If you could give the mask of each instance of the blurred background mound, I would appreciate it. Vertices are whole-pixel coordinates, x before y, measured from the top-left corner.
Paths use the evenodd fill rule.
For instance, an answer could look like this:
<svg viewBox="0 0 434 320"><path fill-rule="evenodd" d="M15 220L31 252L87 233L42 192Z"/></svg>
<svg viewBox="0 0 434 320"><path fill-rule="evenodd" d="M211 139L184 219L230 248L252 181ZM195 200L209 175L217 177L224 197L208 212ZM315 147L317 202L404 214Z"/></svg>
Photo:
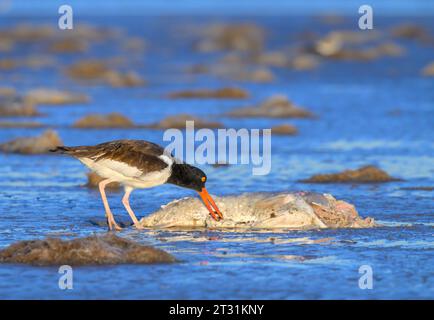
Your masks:
<svg viewBox="0 0 434 320"><path fill-rule="evenodd" d="M51 130L46 130L40 135L36 137L23 137L17 138L7 142L0 144L0 151L7 153L34 154L50 153L48 152L58 146L63 145L62 141L56 132Z"/></svg>
<svg viewBox="0 0 434 320"><path fill-rule="evenodd" d="M382 183L387 182L398 181L399 179L392 177L384 171L374 166L365 166L355 170L346 170L339 173L321 174L315 175L307 179L301 180L301 182L314 183Z"/></svg>

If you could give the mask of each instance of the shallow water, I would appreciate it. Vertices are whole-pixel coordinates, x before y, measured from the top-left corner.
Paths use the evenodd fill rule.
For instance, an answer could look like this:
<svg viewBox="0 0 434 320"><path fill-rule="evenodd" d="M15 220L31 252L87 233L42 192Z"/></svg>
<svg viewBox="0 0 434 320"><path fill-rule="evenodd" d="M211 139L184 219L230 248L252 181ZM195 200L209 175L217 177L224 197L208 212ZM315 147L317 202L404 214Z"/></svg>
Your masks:
<svg viewBox="0 0 434 320"><path fill-rule="evenodd" d="M326 192L354 204L363 217L370 216L385 226L373 229L294 231L281 234L266 233L138 231L130 228L120 232L121 236L164 249L183 261L175 265L82 267L74 267L74 290L59 290L57 268L35 267L16 265L0 265L0 298L57 299L80 298L153 299L321 299L378 298L385 299L434 298L434 249L433 228L434 208L432 191L401 190L400 187L433 186L434 160L433 125L434 80L419 75L419 70L434 58L432 46L423 46L411 41L398 41L408 49L404 57L379 59L371 63L349 62L325 62L316 71L304 72L276 69L277 80L269 84L238 83L202 75L185 75L183 68L206 59L206 55L190 53L191 39L175 32L178 28L220 19L156 18L111 18L110 23L127 29L131 35L142 35L152 47L145 51L144 63L134 67L150 81L144 88L113 89L106 86L86 86L66 80L57 72L19 70L0 75L0 86L11 85L22 91L38 86L58 88L89 93L93 101L88 105L39 107L46 115L36 120L56 128L66 145L92 144L119 138L144 139L162 143L162 131L141 129L123 130L87 130L67 128L77 119L89 112L120 111L141 125L181 111L222 121L227 127L268 128L286 120L252 119L232 119L219 115L234 108L260 101L274 93L283 93L296 103L313 111L319 117L313 120L297 119L288 121L298 127L299 135L292 137L272 136L272 170L268 176L253 176L249 166L203 167L209 177L208 190L219 196L244 192L302 190ZM85 168L75 159L51 155L32 156L0 155L0 246L6 246L18 240L58 236L68 238L107 232L102 228L94 225L89 221L103 219L104 214L98 192L80 186L86 183ZM405 181L382 184L355 185L308 185L296 181L314 174L358 167L367 164L374 164ZM163 98L166 93L178 89L217 87L233 83L249 90L253 97L247 101L171 100ZM304 29L324 33L330 30L313 18L251 18L271 31L270 48L277 47L277 39L289 39ZM167 202L194 193L172 186L134 191L131 201L138 217L149 214ZM370 265L374 273L374 289L359 290L360 265ZM19 136L39 134L43 129L0 129L0 142ZM121 193L110 193L109 200L117 220L129 221L120 201ZM122 55L122 49L96 46L87 56L108 57ZM399 18L376 18L376 28L386 28L409 19ZM434 35L434 18L418 18L416 22L425 25ZM1 20L0 26L11 25L24 21L16 18ZM84 22L105 25L103 18L88 19ZM59 60L66 64L71 58L67 55ZM310 240L328 239L319 243ZM33 22L48 22L41 18ZM340 28L355 28L347 24Z"/></svg>

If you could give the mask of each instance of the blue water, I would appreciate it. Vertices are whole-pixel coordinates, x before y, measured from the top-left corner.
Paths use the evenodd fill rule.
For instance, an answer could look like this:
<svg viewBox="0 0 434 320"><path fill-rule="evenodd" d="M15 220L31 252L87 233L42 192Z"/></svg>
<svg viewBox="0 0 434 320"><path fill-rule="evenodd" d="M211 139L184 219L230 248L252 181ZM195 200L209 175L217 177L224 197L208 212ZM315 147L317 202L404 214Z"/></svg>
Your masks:
<svg viewBox="0 0 434 320"><path fill-rule="evenodd" d="M69 128L75 120L90 112L121 112L140 124L153 122L180 111L223 122L227 127L268 128L276 124L290 122L299 129L299 135L292 137L272 136L272 170L268 176L253 176L249 166L203 167L208 176L208 190L217 195L239 194L243 192L305 190L330 193L355 205L361 215L374 217L383 226L374 229L295 231L277 234L269 233L139 231L129 228L119 233L120 236L167 250L182 262L173 265L74 267L74 290L59 290L57 267L34 267L22 265L0 265L0 298L53 299L83 298L88 299L337 299L391 299L434 298L433 191L405 190L401 187L434 186L434 80L419 75L420 69L434 59L433 45L422 45L413 41L397 41L408 50L403 57L384 58L370 62L325 61L317 70L304 72L281 68L275 70L277 80L268 84L229 81L208 75L188 75L183 70L194 63L215 61L219 56L191 52L193 41L185 29L225 18L151 17L104 18L82 19L87 23L122 27L130 34L143 37L149 45L145 52L126 57L127 69L134 69L149 81L146 87L113 89L107 86L89 86L68 80L59 70L47 69L32 72L25 68L1 73L0 86L12 86L22 92L35 87L48 87L88 93L93 101L86 105L39 107L45 115L36 119L58 131L66 145L93 144L114 139L127 138L143 139L162 143L162 131L141 129L121 130L88 130ZM75 159L53 155L27 156L1 154L0 162L0 246L4 247L19 240L58 236L67 238L106 233L105 229L92 224L90 220L102 220L104 215L98 192L81 186L86 182L86 169ZM233 119L223 116L226 111L261 101L275 93L285 94L296 103L309 109L319 117L313 120ZM253 21L269 30L268 48L279 48L290 45L297 33L311 30L323 35L332 28L311 17L248 17L232 17L230 21ZM387 184L349 185L312 185L296 182L313 174L355 168L367 164L373 164L404 180ZM249 101L171 100L165 98L166 93L180 89L218 87L236 84L252 93ZM139 217L147 215L173 199L194 195L190 191L171 186L135 191L132 197L132 206ZM107 45L95 44L90 52L76 56L66 55L57 57L62 67L78 58L126 56L124 51L114 43ZM423 25L434 35L434 18L377 18L375 27L380 31L407 20ZM358 285L361 265L371 265L374 276L373 290L361 290ZM44 129L0 129L0 141L38 134ZM120 201L121 193L110 193L109 200L117 220L129 221ZM14 25L29 19L9 18L0 21L2 27ZM24 46L8 56L18 57L33 54ZM355 29L355 22L348 19L341 29ZM50 19L32 18L31 23L53 23ZM318 243L311 241L326 238L330 240Z"/></svg>

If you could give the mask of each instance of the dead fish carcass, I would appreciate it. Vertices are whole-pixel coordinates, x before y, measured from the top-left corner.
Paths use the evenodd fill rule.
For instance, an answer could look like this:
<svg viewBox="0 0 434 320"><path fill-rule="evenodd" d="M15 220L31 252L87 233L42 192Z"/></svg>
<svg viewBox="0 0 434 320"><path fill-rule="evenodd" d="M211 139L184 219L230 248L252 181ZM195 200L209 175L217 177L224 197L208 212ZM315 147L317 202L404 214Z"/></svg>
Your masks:
<svg viewBox="0 0 434 320"><path fill-rule="evenodd" d="M293 193L283 193L272 195L264 193L253 193L236 196L216 197L216 202L221 210L225 215L225 219L218 222L213 221L205 209L198 205L198 200L193 198L186 198L173 201L147 217L142 218L140 222L143 227L180 229L185 228L204 228L209 227L213 228L266 229L310 229L333 228L355 228L374 227L376 222L371 218L362 219L358 214L354 206L344 201L335 199L333 195L307 192L297 192Z"/></svg>

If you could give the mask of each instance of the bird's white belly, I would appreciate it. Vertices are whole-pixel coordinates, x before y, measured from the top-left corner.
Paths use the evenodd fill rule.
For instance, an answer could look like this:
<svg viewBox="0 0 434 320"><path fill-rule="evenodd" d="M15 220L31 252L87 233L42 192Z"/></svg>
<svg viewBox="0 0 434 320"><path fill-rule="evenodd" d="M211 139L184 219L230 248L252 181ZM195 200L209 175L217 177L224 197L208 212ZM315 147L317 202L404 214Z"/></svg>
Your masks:
<svg viewBox="0 0 434 320"><path fill-rule="evenodd" d="M106 159L100 160L96 162L88 158L80 158L79 160L102 178L111 179L120 183L120 184L134 188L148 188L164 184L170 176L171 172L170 165L160 171L156 171L145 174L139 169L122 162Z"/></svg>

